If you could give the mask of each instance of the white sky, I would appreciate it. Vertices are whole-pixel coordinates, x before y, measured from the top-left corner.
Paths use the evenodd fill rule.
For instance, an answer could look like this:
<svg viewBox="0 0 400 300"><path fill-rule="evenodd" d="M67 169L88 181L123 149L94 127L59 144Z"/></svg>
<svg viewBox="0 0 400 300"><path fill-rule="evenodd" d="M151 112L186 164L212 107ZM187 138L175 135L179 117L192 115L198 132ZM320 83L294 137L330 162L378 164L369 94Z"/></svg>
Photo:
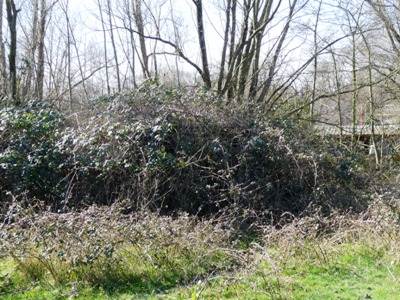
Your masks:
<svg viewBox="0 0 400 300"><path fill-rule="evenodd" d="M98 15L98 11L96 0L59 0L61 4L68 1L71 21L76 21L75 35L78 41L78 46L83 57L87 48L95 43L101 52L103 48L103 34L100 23L94 15ZM220 14L224 14L223 9L218 10L217 5L224 2L220 0L204 0L203 2L205 27L210 66L213 73L218 71L224 29L223 18ZM170 2L173 3L174 15L175 18L182 18L182 23L184 24L181 28L185 42L183 52L193 61L200 65L200 53L198 45L196 26L196 19L192 0L148 0L149 2L158 3L164 3L167 8ZM265 39L265 48L267 52L276 42L270 42L279 35L286 16L287 11L282 13L282 19L278 26L269 31ZM292 41L286 50L290 50L299 46L301 39L305 40L304 33L299 31L297 36L287 38ZM164 62L174 68L175 61L175 57L171 56L159 56L158 63ZM193 67L181 62L180 66L181 70L192 73L196 73ZM296 50L297 54L293 51L290 55L294 55L303 60L309 58L309 52L302 56L298 54L301 52ZM167 10L161 14L165 18L171 17ZM63 16L61 16L60 21L61 30L65 32L62 26L64 26ZM170 47L165 47L165 51L173 52L175 50ZM29 0L21 0L23 6L29 4ZM109 59L114 57L109 46ZM167 40L170 36L162 36ZM163 51L162 47L159 47L158 51ZM117 0L111 0L114 5ZM149 54L154 49L148 49ZM123 54L120 61L124 60ZM182 58L177 61L183 62ZM162 44L158 42L158 47ZM289 59L293 64L293 59Z"/></svg>
<svg viewBox="0 0 400 300"><path fill-rule="evenodd" d="M191 59L200 64L200 53L199 53L196 29L196 17L194 14L194 8L192 0L172 0L175 18L181 18L185 26L183 30L186 36L184 38L186 42L184 53ZM204 21L206 28L206 35L209 58L210 65L216 67L219 63L219 58L222 42L223 27L215 5L212 2L216 0L209 0L203 2L204 12ZM73 16L76 12L76 17L81 20L84 25L80 32L88 39L98 39L99 44L103 44L103 33L100 31L97 32L93 31L94 28L101 29L101 24L93 15L93 13L98 14L98 9L95 0L69 0L69 7ZM181 65L186 72L195 72L192 67L185 63ZM164 12L164 16L169 18L168 12ZM166 0L155 0L161 3ZM165 6L169 7L168 0ZM168 46L166 50L172 50ZM172 62L175 59L171 57ZM192 48L195 50L191 52Z"/></svg>

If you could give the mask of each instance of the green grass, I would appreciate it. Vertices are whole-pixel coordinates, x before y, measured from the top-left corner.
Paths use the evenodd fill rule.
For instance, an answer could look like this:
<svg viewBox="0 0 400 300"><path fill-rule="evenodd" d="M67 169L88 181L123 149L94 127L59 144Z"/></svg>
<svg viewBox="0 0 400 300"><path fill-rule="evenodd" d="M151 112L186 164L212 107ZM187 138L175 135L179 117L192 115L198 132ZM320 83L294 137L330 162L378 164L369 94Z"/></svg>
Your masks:
<svg viewBox="0 0 400 300"><path fill-rule="evenodd" d="M68 299L72 296L76 299L243 299L368 299L396 300L399 298L400 282L400 266L389 262L385 252L374 250L359 244L345 244L337 247L326 256L326 261L322 262L314 257L304 258L310 253L303 253L292 257L280 256L280 249L271 249L263 255L258 254L253 260L258 262L254 267L240 269L236 272L213 275L188 285L182 285L175 283L175 288L169 289L160 282L158 287L156 282L147 286L142 285L144 281L132 281L130 286L108 291L101 288L89 287L78 283L61 286L52 286L43 282L33 283L24 282L19 275L11 261L2 260L0 264L3 277L6 272L15 272L14 276L9 276L15 281L7 287L2 286L2 294L0 299L12 300L17 299ZM334 249L320 249L328 252ZM172 287L174 283L170 282L168 287Z"/></svg>
<svg viewBox="0 0 400 300"><path fill-rule="evenodd" d="M293 269L293 274L288 276L292 290L293 299L398 299L400 287L400 270L399 266L391 266L387 263L381 262L380 257L371 256L371 253L365 252L354 252L353 247L358 245L347 245L347 248L332 262L318 266L314 265L310 261Z"/></svg>
<svg viewBox="0 0 400 300"><path fill-rule="evenodd" d="M254 270L246 271L240 274L236 274L232 277L227 276L211 280L204 286L204 282L190 287L180 288L169 294L170 299L196 299L193 295L200 295L197 299L310 299L370 299L395 300L399 299L400 281L400 267L388 265L380 261L380 257L371 256L369 252L355 252L352 247L359 248L361 245L349 244L340 247L339 252L331 261L322 264L314 260L304 260L299 257L294 257L288 261L275 261L280 267L275 269L265 260ZM148 299L163 299L163 296Z"/></svg>

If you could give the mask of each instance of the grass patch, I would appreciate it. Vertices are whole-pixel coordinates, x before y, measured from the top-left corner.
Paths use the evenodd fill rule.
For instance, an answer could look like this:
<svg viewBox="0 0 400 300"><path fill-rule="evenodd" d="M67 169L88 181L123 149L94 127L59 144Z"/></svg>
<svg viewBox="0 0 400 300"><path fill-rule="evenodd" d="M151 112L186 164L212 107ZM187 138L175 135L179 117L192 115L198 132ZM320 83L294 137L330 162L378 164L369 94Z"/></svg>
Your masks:
<svg viewBox="0 0 400 300"><path fill-rule="evenodd" d="M379 257L370 256L370 250L366 251L354 252L353 248L361 245L350 244L341 247L338 251L337 257L328 263L320 265L315 265L311 260L304 264L300 264L291 269L292 274L285 274L290 281L293 297L296 299L397 299L400 286L398 279L400 279L400 267L387 265L381 262Z"/></svg>
<svg viewBox="0 0 400 300"><path fill-rule="evenodd" d="M326 264L316 264L315 260L305 262L297 258L293 258L290 265L276 269L264 262L255 269L246 271L231 277L215 278L206 283L202 282L189 288L180 288L170 295L171 299L188 299L192 298L201 299L331 299L398 299L400 272L399 266L392 266L388 267L369 257L364 253L348 253L353 245L346 245L337 256L337 261ZM164 299L160 296L149 299ZM281 266L287 262L279 261Z"/></svg>

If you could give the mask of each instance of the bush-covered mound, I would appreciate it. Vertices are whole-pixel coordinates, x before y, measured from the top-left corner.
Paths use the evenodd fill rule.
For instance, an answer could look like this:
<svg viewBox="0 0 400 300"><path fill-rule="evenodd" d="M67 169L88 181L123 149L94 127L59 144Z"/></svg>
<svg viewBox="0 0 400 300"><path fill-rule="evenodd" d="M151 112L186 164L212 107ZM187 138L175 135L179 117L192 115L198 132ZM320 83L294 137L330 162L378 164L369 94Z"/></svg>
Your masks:
<svg viewBox="0 0 400 300"><path fill-rule="evenodd" d="M164 213L183 211L197 215L206 215L224 211L254 216L277 216L287 211L297 215L318 210L328 212L332 209L363 209L365 204L359 188L367 184L361 175L357 173L357 159L338 147L327 146L305 126L300 125L292 120L270 119L246 109L231 109L222 106L214 95L200 90L195 91L179 89L150 82L138 89L111 97L103 97L96 102L89 112L79 113L66 117L40 101L30 101L23 108L3 107L0 112L0 190L3 201L25 195L27 199L39 199L59 212L72 207L78 208L93 204L108 205L124 198L127 211L145 208Z"/></svg>

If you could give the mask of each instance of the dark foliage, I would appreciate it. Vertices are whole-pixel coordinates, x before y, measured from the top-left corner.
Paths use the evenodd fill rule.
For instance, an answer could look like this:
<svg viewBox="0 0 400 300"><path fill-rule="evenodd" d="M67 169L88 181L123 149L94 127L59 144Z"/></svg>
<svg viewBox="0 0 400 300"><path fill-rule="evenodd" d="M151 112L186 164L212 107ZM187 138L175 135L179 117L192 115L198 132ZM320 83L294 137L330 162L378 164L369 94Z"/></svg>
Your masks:
<svg viewBox="0 0 400 300"><path fill-rule="evenodd" d="M67 143L63 140L64 134L65 121L62 115L43 104L36 101L30 101L24 107L12 108L3 108L0 112L0 174L1 182L0 189L3 200L8 192L18 195L29 191L29 196L45 199L50 204L65 195L66 186L67 182L63 179L65 172L62 167L67 161L70 154L66 149Z"/></svg>
<svg viewBox="0 0 400 300"><path fill-rule="evenodd" d="M304 126L300 127L291 120L270 120L252 113L220 107L216 96L203 91L187 91L173 87L160 85L156 82L150 82L137 90L107 98L102 98L94 105L93 116L82 120L77 124L69 124L60 114L39 102L29 102L25 108L1 109L0 152L0 187L3 199L10 193L15 196L25 193L30 198L38 198L57 210L73 207L78 208L92 204L109 205L117 200L126 199L126 211L148 208L165 213L184 211L196 215L206 215L225 212L242 216L264 217L269 216L278 217L284 212L288 211L296 215L305 214L318 210L328 213L333 209L356 210L364 208L366 202L360 189L366 182L360 172L357 159L341 151L333 151L323 143Z"/></svg>

